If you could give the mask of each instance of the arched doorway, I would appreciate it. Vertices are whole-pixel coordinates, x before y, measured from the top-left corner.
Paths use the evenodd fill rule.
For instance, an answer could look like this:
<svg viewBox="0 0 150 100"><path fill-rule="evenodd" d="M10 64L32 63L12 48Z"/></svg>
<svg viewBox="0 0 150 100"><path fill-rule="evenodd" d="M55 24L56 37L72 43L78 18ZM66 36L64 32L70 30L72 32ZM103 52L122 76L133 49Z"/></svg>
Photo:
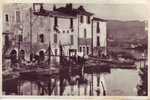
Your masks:
<svg viewBox="0 0 150 100"><path fill-rule="evenodd" d="M17 58L17 52L14 48L10 53L11 66L12 67L18 67L16 65L18 61Z"/></svg>
<svg viewBox="0 0 150 100"><path fill-rule="evenodd" d="M25 50L21 49L19 53L20 59L21 60L25 60Z"/></svg>
<svg viewBox="0 0 150 100"><path fill-rule="evenodd" d="M39 53L39 59L40 61L44 61L45 59L45 54L44 50L40 50Z"/></svg>

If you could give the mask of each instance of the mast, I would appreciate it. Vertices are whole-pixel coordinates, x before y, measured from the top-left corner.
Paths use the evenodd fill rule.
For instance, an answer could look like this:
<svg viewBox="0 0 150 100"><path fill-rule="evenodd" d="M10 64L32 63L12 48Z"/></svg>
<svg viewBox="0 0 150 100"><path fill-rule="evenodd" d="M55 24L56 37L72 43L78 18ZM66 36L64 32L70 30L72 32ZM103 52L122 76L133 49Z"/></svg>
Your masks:
<svg viewBox="0 0 150 100"><path fill-rule="evenodd" d="M49 42L48 55L49 56L48 61L49 66L51 62L51 47L50 42Z"/></svg>
<svg viewBox="0 0 150 100"><path fill-rule="evenodd" d="M93 57L93 21L92 19L91 31L92 35L91 44L91 51Z"/></svg>
<svg viewBox="0 0 150 100"><path fill-rule="evenodd" d="M79 44L79 24L80 26L79 21L79 15L77 21L78 19L78 35L77 39L78 39L77 43L78 47L78 52L80 47Z"/></svg>
<svg viewBox="0 0 150 100"><path fill-rule="evenodd" d="M30 54L32 54L32 8L30 8Z"/></svg>

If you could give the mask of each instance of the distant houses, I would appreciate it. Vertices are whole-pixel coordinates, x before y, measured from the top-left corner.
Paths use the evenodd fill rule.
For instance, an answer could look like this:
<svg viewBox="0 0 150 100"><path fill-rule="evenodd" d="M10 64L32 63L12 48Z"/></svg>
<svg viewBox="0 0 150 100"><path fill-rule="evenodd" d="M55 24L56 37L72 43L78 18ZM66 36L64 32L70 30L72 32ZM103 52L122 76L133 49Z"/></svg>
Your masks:
<svg viewBox="0 0 150 100"><path fill-rule="evenodd" d="M96 18L93 13L87 11L83 6L79 6L78 8L73 8L73 6L71 3L67 4L63 7L57 7L57 5L53 5L52 9L49 9L45 8L45 4L40 3L36 3L32 4L9 4L4 6L3 15L3 51L8 52L9 52L13 49L15 49L18 53L18 50L24 50L27 54L34 53L38 53L41 51L46 52L50 45L51 51L53 55L60 55L59 45L60 46L61 44L63 48L63 52L65 55L69 55L69 50L76 50L77 52L81 52L85 55L95 54L95 52L99 52L105 54L107 53L106 49L107 45L107 33L106 29L107 29L106 25L107 21L103 19L99 18Z"/></svg>

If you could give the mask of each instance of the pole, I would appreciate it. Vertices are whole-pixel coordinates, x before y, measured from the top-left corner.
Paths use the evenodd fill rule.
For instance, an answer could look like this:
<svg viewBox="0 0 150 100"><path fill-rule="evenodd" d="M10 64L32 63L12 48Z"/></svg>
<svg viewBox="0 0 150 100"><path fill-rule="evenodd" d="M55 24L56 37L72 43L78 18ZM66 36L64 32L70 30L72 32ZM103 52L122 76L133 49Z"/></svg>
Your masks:
<svg viewBox="0 0 150 100"><path fill-rule="evenodd" d="M51 79L50 77L48 84L48 95L51 95Z"/></svg>
<svg viewBox="0 0 150 100"><path fill-rule="evenodd" d="M32 80L30 83L31 92L31 96L33 93L32 90L33 92L32 84Z"/></svg>
<svg viewBox="0 0 150 100"><path fill-rule="evenodd" d="M106 23L106 54L108 57L108 39L107 26L107 21Z"/></svg>
<svg viewBox="0 0 150 100"><path fill-rule="evenodd" d="M30 8L30 53L32 53L32 8Z"/></svg>
<svg viewBox="0 0 150 100"><path fill-rule="evenodd" d="M77 36L78 42L77 41L78 45L78 52L79 50L79 24L80 26L79 21L79 15L78 17L78 38Z"/></svg>
<svg viewBox="0 0 150 100"><path fill-rule="evenodd" d="M49 66L51 62L51 46L49 41L49 43L48 54L49 56L48 61Z"/></svg>
<svg viewBox="0 0 150 100"><path fill-rule="evenodd" d="M93 57L93 21L92 19L91 31L92 35L91 33L92 36L91 43L91 52Z"/></svg>
<svg viewBox="0 0 150 100"><path fill-rule="evenodd" d="M92 97L93 95L93 71L92 73Z"/></svg>
<svg viewBox="0 0 150 100"><path fill-rule="evenodd" d="M19 65L20 65L20 35L19 33L18 44L18 57ZM20 67L20 66L19 66L19 67Z"/></svg>
<svg viewBox="0 0 150 100"><path fill-rule="evenodd" d="M103 96L106 96L106 92L102 81L101 82L103 89Z"/></svg>

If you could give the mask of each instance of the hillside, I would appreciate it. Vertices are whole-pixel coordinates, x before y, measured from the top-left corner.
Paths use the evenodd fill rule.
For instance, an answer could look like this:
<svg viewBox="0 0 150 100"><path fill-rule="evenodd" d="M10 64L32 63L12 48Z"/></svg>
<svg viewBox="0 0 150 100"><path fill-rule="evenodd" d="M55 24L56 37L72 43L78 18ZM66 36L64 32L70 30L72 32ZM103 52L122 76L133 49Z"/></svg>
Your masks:
<svg viewBox="0 0 150 100"><path fill-rule="evenodd" d="M148 35L146 31L145 30L145 25L144 21L123 21L113 20L109 20L107 24L107 28L108 38L112 40L114 40L120 42L144 42L146 43L148 39L147 40Z"/></svg>

